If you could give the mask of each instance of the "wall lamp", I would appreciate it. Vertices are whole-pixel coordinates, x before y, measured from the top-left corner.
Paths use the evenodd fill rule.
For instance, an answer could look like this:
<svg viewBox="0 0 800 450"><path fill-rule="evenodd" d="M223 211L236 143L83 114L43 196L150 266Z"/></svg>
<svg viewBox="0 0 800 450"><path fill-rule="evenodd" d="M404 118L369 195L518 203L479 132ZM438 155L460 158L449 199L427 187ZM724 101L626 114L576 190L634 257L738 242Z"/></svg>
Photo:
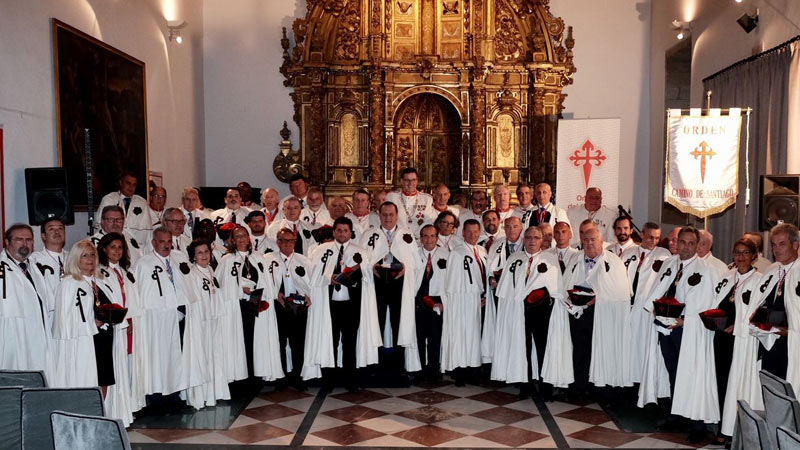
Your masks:
<svg viewBox="0 0 800 450"><path fill-rule="evenodd" d="M169 31L169 41L173 41L177 43L177 44L181 44L183 40L181 36L181 29L187 26L187 22L184 20L167 20L167 27Z"/></svg>
<svg viewBox="0 0 800 450"><path fill-rule="evenodd" d="M676 36L678 40L682 40L690 34L689 23L687 22L682 22L677 20L673 20L672 25L673 29L677 31Z"/></svg>

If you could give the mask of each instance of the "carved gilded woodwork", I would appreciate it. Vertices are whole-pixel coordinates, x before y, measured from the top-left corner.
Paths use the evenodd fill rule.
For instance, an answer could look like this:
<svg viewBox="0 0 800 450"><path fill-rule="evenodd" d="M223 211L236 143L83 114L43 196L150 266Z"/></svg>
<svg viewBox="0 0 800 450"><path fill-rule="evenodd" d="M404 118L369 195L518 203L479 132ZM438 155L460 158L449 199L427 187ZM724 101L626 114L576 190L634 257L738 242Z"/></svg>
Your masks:
<svg viewBox="0 0 800 450"><path fill-rule="evenodd" d="M424 174L423 185L445 182L454 189L485 189L496 183L554 181L556 115L563 109L565 87L572 83L574 39L570 28L550 13L548 0L308 0L305 16L294 21L292 28L294 47L285 30L281 40L283 60L280 70L295 102L293 119L300 129L300 148L277 156L274 170L284 179L288 170L301 169L314 182L335 193L350 193L356 184L377 188L398 184L397 171L406 165L414 165Z"/></svg>

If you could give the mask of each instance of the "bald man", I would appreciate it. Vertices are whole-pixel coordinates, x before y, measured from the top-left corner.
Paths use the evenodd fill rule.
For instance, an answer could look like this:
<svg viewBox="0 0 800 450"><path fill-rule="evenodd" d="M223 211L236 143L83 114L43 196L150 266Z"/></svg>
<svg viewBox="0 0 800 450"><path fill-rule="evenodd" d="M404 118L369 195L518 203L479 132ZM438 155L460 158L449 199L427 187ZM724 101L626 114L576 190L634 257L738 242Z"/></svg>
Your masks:
<svg viewBox="0 0 800 450"><path fill-rule="evenodd" d="M280 215L281 211L279 207L280 201L279 192L275 189L270 187L262 190L262 208L261 210L264 214L268 226L272 224L279 215Z"/></svg>
<svg viewBox="0 0 800 450"><path fill-rule="evenodd" d="M698 258L705 260L716 270L718 276L721 277L727 272L727 265L722 261L714 256L711 251L713 247L713 235L709 232L705 230L700 230L700 239L697 246L697 254Z"/></svg>
<svg viewBox="0 0 800 450"><path fill-rule="evenodd" d="M461 208L456 205L448 205L451 194L449 188L443 184L439 184L434 188L432 193L433 199L433 215L430 221L432 223L440 213L447 210L453 213L457 217L460 215Z"/></svg>
<svg viewBox="0 0 800 450"><path fill-rule="evenodd" d="M610 243L616 240L614 233L613 226L614 221L618 215L612 210L603 205L602 192L598 187L589 187L586 192L584 204L571 207L567 212L567 215L571 224L581 224L585 219L590 219L596 224L604 242ZM571 245L580 245L580 240L574 236Z"/></svg>
<svg viewBox="0 0 800 450"><path fill-rule="evenodd" d="M506 218L511 217L513 211L510 205L511 193L508 187L504 185L499 185L494 188L493 193L494 202L495 206L495 210L499 216L500 220L500 229L504 229L504 223Z"/></svg>
<svg viewBox="0 0 800 450"><path fill-rule="evenodd" d="M535 186L534 193L535 201L532 213L526 226L537 226L542 223L548 223L552 226L557 222L564 222L573 223L565 211L561 208L552 203L552 191L551 186L547 183L540 183Z"/></svg>

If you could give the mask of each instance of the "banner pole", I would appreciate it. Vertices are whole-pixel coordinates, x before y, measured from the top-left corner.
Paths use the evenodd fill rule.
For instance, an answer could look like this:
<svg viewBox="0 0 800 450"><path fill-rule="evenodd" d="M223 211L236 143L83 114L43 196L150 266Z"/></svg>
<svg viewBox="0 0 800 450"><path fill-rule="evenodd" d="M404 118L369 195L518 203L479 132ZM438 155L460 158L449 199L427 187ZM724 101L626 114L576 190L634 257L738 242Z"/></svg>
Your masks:
<svg viewBox="0 0 800 450"><path fill-rule="evenodd" d="M711 107L711 98L712 92L713 91L709 90L706 93L706 107L707 111L710 111ZM708 216L707 214L704 218L704 230L708 232L709 221Z"/></svg>

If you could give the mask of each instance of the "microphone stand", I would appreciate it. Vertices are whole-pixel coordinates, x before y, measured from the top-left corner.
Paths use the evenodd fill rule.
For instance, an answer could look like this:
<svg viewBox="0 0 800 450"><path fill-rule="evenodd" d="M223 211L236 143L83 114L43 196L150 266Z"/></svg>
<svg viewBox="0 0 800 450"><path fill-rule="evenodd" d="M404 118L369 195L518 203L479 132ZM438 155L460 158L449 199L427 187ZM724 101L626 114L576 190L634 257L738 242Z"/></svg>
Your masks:
<svg viewBox="0 0 800 450"><path fill-rule="evenodd" d="M93 232L94 213L93 196L92 171L91 140L90 142L90 131L87 127L84 131L84 142L85 164L86 183L87 193L88 236L92 236Z"/></svg>

